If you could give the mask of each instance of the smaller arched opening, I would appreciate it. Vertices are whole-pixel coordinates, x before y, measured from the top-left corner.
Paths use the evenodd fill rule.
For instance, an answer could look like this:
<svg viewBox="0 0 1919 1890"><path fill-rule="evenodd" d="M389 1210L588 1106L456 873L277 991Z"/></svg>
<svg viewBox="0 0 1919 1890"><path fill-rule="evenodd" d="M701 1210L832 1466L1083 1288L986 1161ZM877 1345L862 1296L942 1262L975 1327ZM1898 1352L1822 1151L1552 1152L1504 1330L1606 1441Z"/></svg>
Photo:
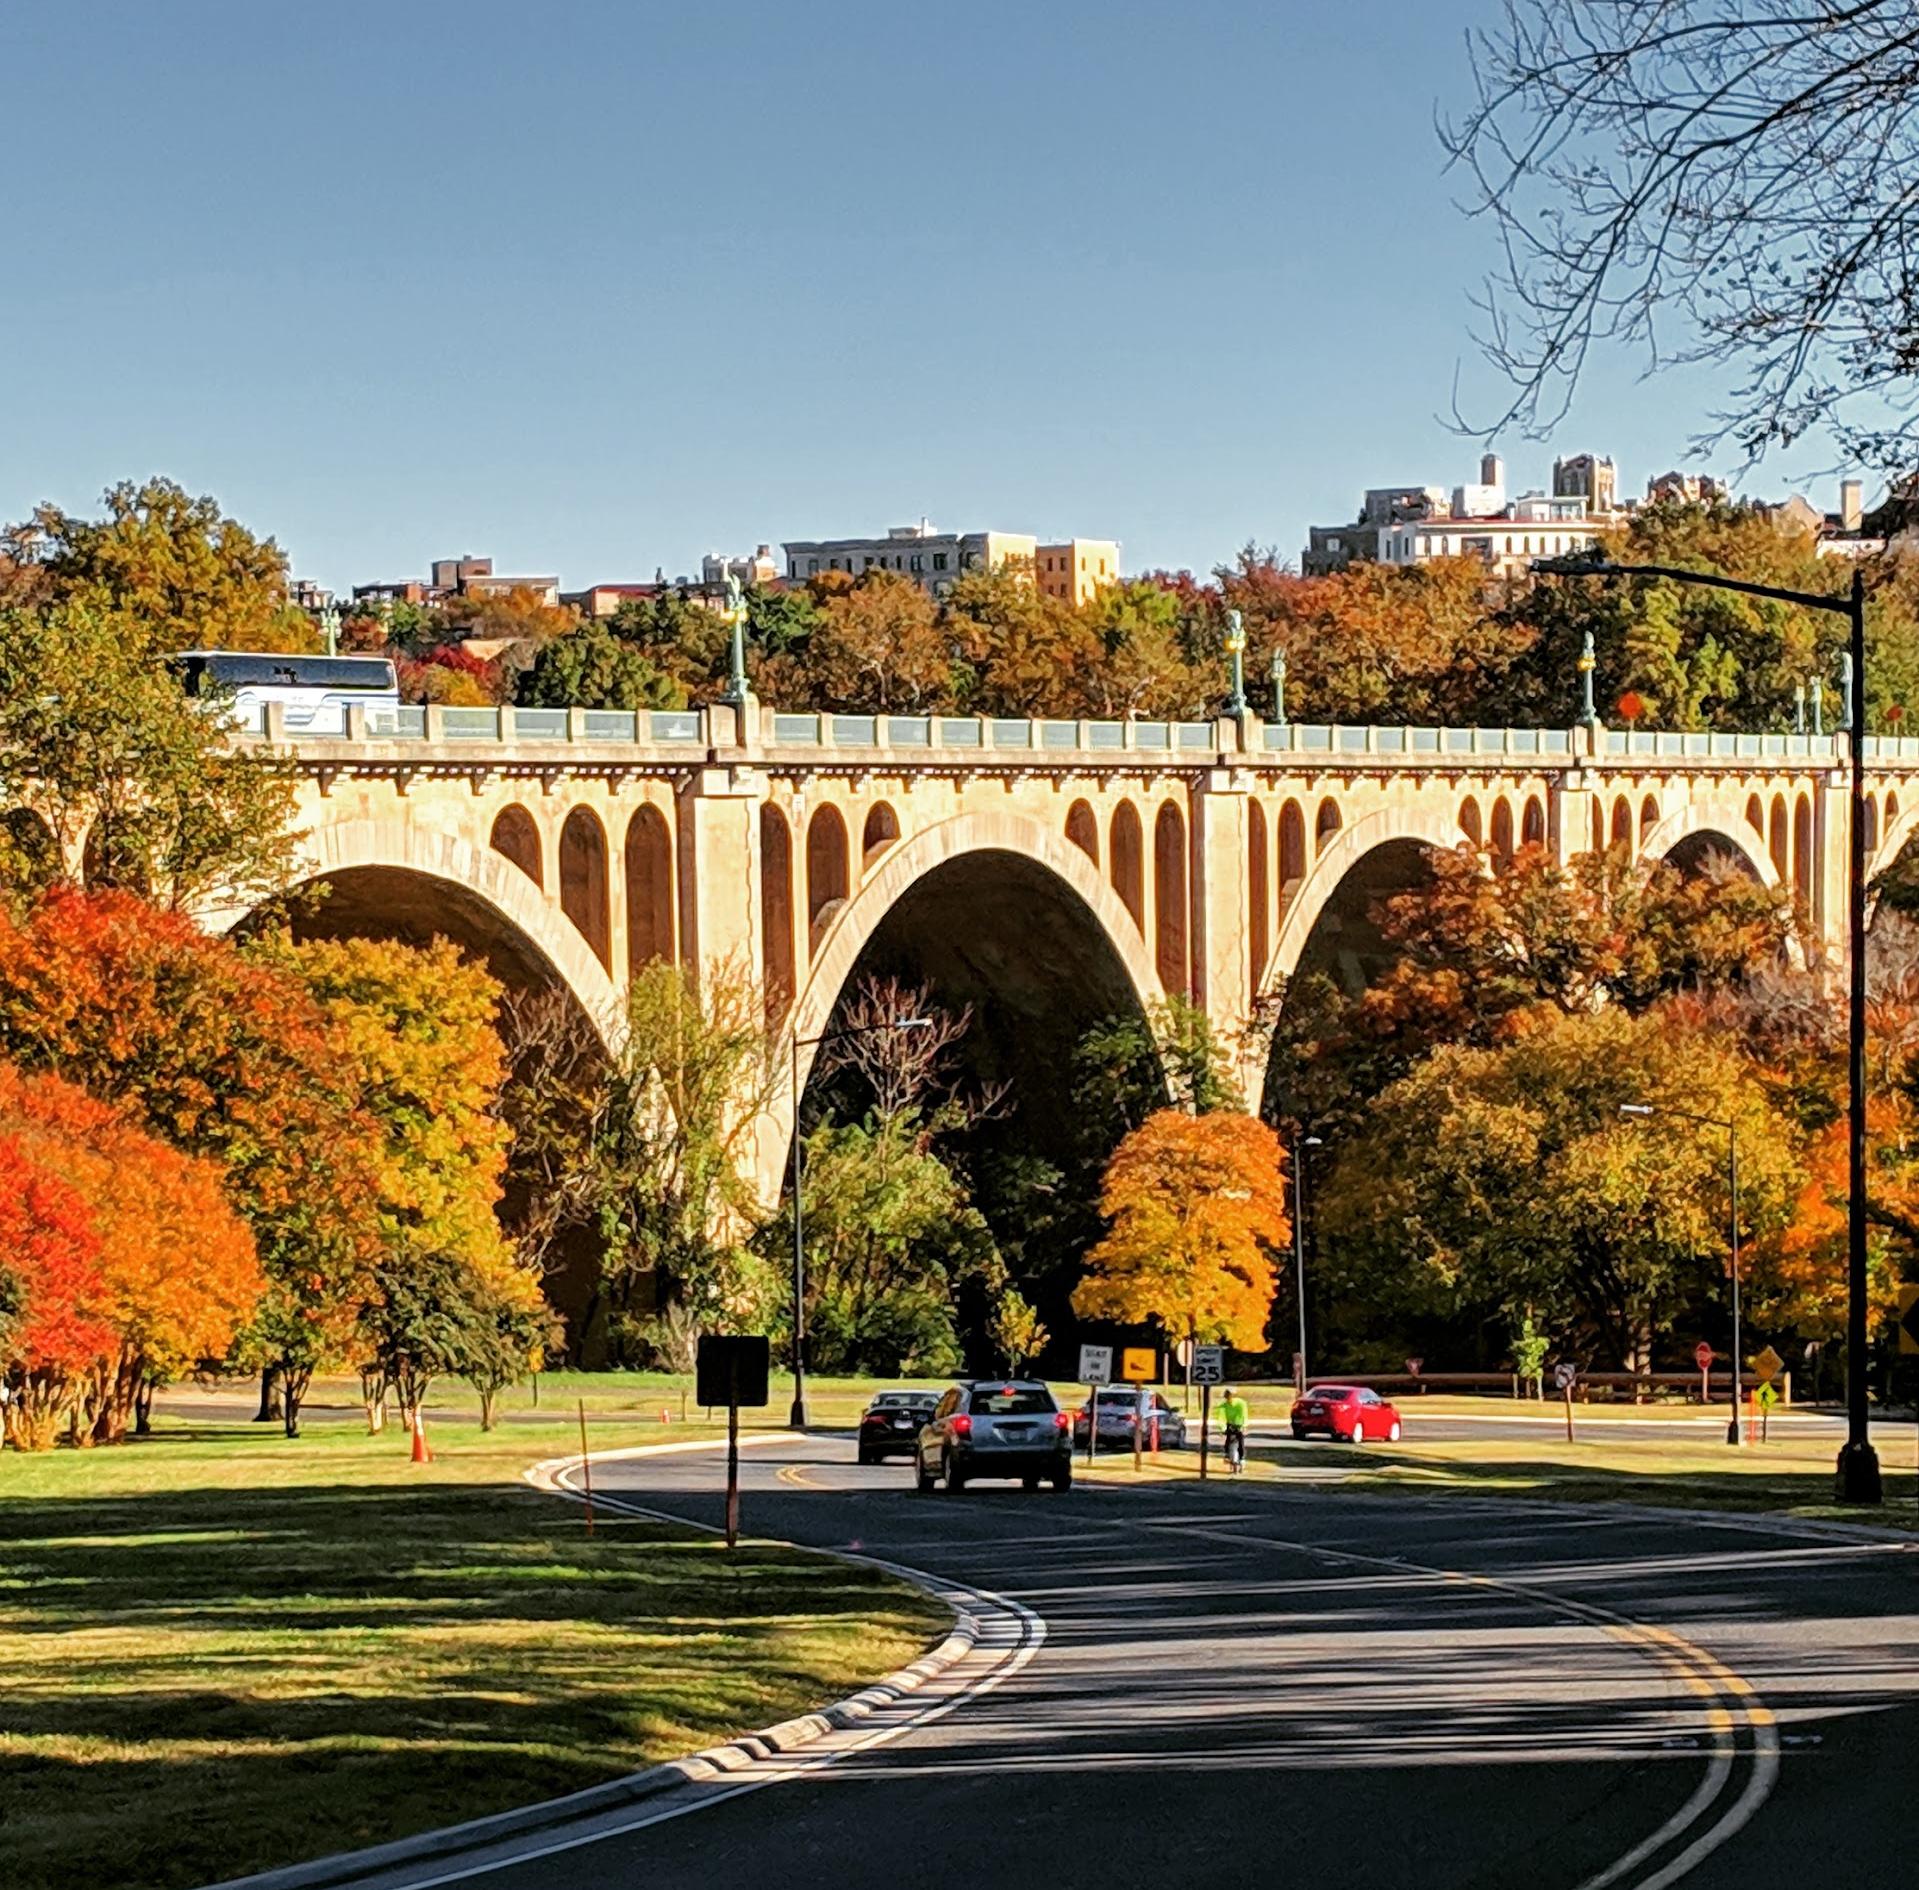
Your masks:
<svg viewBox="0 0 1919 1890"><path fill-rule="evenodd" d="M1596 853L1603 853L1606 849L1605 814L1602 803L1596 797L1592 803L1591 818L1591 852Z"/></svg>
<svg viewBox="0 0 1919 1890"><path fill-rule="evenodd" d="M645 804L634 815L628 824L624 847L629 974L636 974L648 964L674 959L676 926L673 844L665 817L657 807Z"/></svg>
<svg viewBox="0 0 1919 1890"><path fill-rule="evenodd" d="M1877 849L1879 838L1878 797L1869 796L1865 799L1862 823L1865 849L1869 855Z"/></svg>
<svg viewBox="0 0 1919 1890"><path fill-rule="evenodd" d="M849 890L848 836L844 820L836 807L826 805L816 809L808 826L806 851L809 951L816 948L823 930L847 898Z"/></svg>
<svg viewBox="0 0 1919 1890"><path fill-rule="evenodd" d="M1180 809L1170 800L1163 803L1156 816L1154 846L1155 951L1160 982L1169 995L1189 996L1190 964L1188 934L1187 854L1185 824Z"/></svg>
<svg viewBox="0 0 1919 1890"><path fill-rule="evenodd" d="M1337 801L1331 797L1326 797L1320 804L1317 815L1315 829L1315 857L1321 854L1342 826L1341 811Z"/></svg>
<svg viewBox="0 0 1919 1890"><path fill-rule="evenodd" d="M1265 813L1257 797L1250 797L1248 803L1247 864L1249 971L1249 1001L1256 1003L1260 994L1269 946L1269 918L1270 900L1269 877L1270 857Z"/></svg>
<svg viewBox="0 0 1919 1890"><path fill-rule="evenodd" d="M1521 837L1523 845L1529 847L1544 847L1547 837L1545 808L1537 796L1528 796L1523 811Z"/></svg>
<svg viewBox="0 0 1919 1890"><path fill-rule="evenodd" d="M1783 795L1775 794L1771 804L1768 834L1768 849L1775 873L1782 883L1790 880L1790 841L1787 806Z"/></svg>
<svg viewBox="0 0 1919 1890"><path fill-rule="evenodd" d="M1749 796L1746 806L1746 820L1753 830L1762 835L1766 832L1766 821L1763 801L1757 793Z"/></svg>
<svg viewBox="0 0 1919 1890"><path fill-rule="evenodd" d="M1793 882L1797 896L1803 907L1810 909L1813 892L1814 851L1813 846L1813 815L1809 797L1802 792L1797 798L1793 816Z"/></svg>
<svg viewBox="0 0 1919 1890"><path fill-rule="evenodd" d="M1279 824L1278 853L1279 902L1282 913L1287 910L1307 872L1307 844L1303 811L1297 801L1288 800L1282 810Z"/></svg>
<svg viewBox="0 0 1919 1890"><path fill-rule="evenodd" d="M568 814L562 828L559 852L561 908L584 938L604 968L611 970L610 915L606 834L599 817L588 807L576 807Z"/></svg>
<svg viewBox="0 0 1919 1890"><path fill-rule="evenodd" d="M1640 813L1639 840L1642 847L1647 839L1659 824L1660 810L1656 797L1649 794L1643 798Z"/></svg>
<svg viewBox="0 0 1919 1890"><path fill-rule="evenodd" d="M0 811L0 873L27 887L45 886L59 877L60 849L51 827L39 813L27 807L16 806Z"/></svg>
<svg viewBox="0 0 1919 1890"><path fill-rule="evenodd" d="M1089 804L1083 800L1076 800L1068 811L1065 829L1068 839L1075 845L1097 866L1099 862L1099 841L1097 820Z"/></svg>
<svg viewBox="0 0 1919 1890"><path fill-rule="evenodd" d="M1630 803L1623 795L1615 799L1612 809L1610 829L1610 847L1615 848L1624 847L1629 853L1633 850L1634 827L1633 814Z"/></svg>
<svg viewBox="0 0 1919 1890"><path fill-rule="evenodd" d="M1109 868L1112 887L1143 936L1145 923L1142 825L1137 810L1130 801L1123 800L1117 806L1112 818L1109 840Z"/></svg>
<svg viewBox="0 0 1919 1890"><path fill-rule="evenodd" d="M862 830L862 872L870 871L877 857L898 839L900 830L896 814L889 803L882 801L874 804L867 813Z"/></svg>
<svg viewBox="0 0 1919 1890"><path fill-rule="evenodd" d="M1458 814L1458 825L1463 836L1476 848L1481 845L1484 837L1481 811L1476 799L1469 797L1461 803Z"/></svg>
<svg viewBox="0 0 1919 1890"><path fill-rule="evenodd" d="M491 848L511 862L537 886L544 886L542 847L538 828L532 816L525 808L515 804L503 808L493 822L490 835Z"/></svg>
<svg viewBox="0 0 1919 1890"><path fill-rule="evenodd" d="M796 959L793 916L793 849L789 825L781 809L765 801L759 811L763 993L768 1027L777 1028L783 1021L796 993Z"/></svg>
<svg viewBox="0 0 1919 1890"><path fill-rule="evenodd" d="M1490 832L1490 847L1496 864L1502 868L1510 863L1514 853L1514 823L1510 803L1502 796L1493 802Z"/></svg>
<svg viewBox="0 0 1919 1890"><path fill-rule="evenodd" d="M1886 800L1885 817L1885 828L1889 833L1897 821L1899 812L1899 805L1897 793L1889 793Z"/></svg>

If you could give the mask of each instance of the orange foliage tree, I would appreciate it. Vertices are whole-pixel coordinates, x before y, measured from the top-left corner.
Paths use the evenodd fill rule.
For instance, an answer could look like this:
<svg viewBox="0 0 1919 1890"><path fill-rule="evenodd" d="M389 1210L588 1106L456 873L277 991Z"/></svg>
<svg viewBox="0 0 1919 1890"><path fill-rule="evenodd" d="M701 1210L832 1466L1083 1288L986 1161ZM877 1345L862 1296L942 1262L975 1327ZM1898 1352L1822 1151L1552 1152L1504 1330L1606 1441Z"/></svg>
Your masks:
<svg viewBox="0 0 1919 1890"><path fill-rule="evenodd" d="M1167 1109L1153 1115L1118 1146L1106 1171L1100 1205L1111 1229L1086 1257L1086 1276L1072 1298L1081 1317L1157 1323L1172 1338L1227 1342L1242 1350L1261 1349L1275 1289L1271 1255L1285 1246L1290 1234L1281 1172L1282 1150L1274 1131L1253 1117L1224 1111L1197 1116Z"/></svg>
<svg viewBox="0 0 1919 1890"><path fill-rule="evenodd" d="M53 1071L129 1111L165 1142L223 1165L228 1199L253 1230L268 1286L243 1341L242 1357L281 1373L289 1433L297 1430L298 1403L315 1368L345 1355L379 1245L376 1131L361 1108L362 1074L318 1003L297 979L131 894L58 890L19 920L0 910L0 1053L28 1070Z"/></svg>
<svg viewBox="0 0 1919 1890"><path fill-rule="evenodd" d="M80 1382L113 1352L115 1336L104 1316L105 1289L99 1266L99 1244L83 1197L54 1170L41 1151L18 1135L0 1127L0 1379L9 1394L0 1409L5 1441L21 1449L46 1449L52 1445L60 1419L71 1409Z"/></svg>
<svg viewBox="0 0 1919 1890"><path fill-rule="evenodd" d="M113 1442L124 1435L136 1404L158 1379L224 1353L262 1295L265 1286L249 1230L225 1200L223 1170L211 1160L185 1155L138 1128L122 1114L70 1084L48 1076L29 1078L0 1062L0 1128L70 1188L83 1204L95 1241L98 1279L88 1302L109 1343L72 1382L75 1437Z"/></svg>

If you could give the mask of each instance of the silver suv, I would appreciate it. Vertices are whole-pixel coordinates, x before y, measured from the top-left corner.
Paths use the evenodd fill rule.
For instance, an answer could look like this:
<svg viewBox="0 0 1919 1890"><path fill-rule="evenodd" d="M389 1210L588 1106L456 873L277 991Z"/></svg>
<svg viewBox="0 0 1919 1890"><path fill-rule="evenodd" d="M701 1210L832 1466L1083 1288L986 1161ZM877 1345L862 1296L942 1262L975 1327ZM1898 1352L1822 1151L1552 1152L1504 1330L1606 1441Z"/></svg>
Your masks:
<svg viewBox="0 0 1919 1890"><path fill-rule="evenodd" d="M942 1478L948 1491L956 1493L978 1478L1018 1478L1027 1490L1037 1490L1044 1479L1058 1492L1071 1488L1072 1464L1069 1422L1044 1382L1015 1380L982 1380L959 1383L947 1390L919 1435L915 1462L918 1490L929 1493Z"/></svg>

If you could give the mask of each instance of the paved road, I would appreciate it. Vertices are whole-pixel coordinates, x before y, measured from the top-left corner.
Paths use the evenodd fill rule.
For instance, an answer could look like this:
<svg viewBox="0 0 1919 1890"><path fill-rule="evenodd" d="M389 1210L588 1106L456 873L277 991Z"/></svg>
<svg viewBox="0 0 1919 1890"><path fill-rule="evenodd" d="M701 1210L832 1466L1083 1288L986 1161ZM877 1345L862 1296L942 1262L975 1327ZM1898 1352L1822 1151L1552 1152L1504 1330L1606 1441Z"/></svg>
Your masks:
<svg viewBox="0 0 1919 1890"><path fill-rule="evenodd" d="M1064 1496L977 1485L959 1496L913 1494L905 1467L855 1468L845 1440L815 1438L747 1452L746 1525L751 1531L884 1557L1007 1596L1044 1626L990 1655L988 1689L874 1741L840 1740L834 1764L787 1767L767 1789L710 1793L683 1815L473 1876L472 1859L382 1881L473 1882L508 1890L708 1890L714 1885L832 1885L838 1890L1115 1881L1419 1886L1419 1890L1655 1890L1797 1879L1867 1890L1919 1881L1914 1752L1919 1750L1919 1554L1786 1525L1655 1520L1464 1499L1355 1498L1268 1483L1079 1487ZM715 1462L697 1453L597 1465L601 1496L715 1523Z"/></svg>

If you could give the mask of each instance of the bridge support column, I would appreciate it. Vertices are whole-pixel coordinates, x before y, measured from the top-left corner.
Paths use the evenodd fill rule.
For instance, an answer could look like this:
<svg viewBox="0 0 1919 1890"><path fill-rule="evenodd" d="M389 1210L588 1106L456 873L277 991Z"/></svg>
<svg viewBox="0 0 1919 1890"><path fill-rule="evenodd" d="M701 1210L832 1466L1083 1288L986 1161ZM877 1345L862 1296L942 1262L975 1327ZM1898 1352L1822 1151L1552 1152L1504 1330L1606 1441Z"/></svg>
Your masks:
<svg viewBox="0 0 1919 1890"><path fill-rule="evenodd" d="M1592 850L1595 823L1601 803L1599 778L1590 770L1575 769L1566 771L1551 791L1549 799L1549 841L1553 858L1563 867L1577 855Z"/></svg>
<svg viewBox="0 0 1919 1890"><path fill-rule="evenodd" d="M1832 963L1844 963L1848 955L1849 835L1850 809L1848 776L1837 768L1823 776L1814 803L1814 872L1811 876L1811 926Z"/></svg>
<svg viewBox="0 0 1919 1890"><path fill-rule="evenodd" d="M1219 768L1207 773L1192 798L1191 874L1192 956L1195 1000L1227 1041L1237 1038L1250 1019L1252 981L1256 973L1250 959L1249 918L1247 906L1250 780L1238 771Z"/></svg>
<svg viewBox="0 0 1919 1890"><path fill-rule="evenodd" d="M723 966L734 965L758 993L763 975L758 811L766 793L765 777L753 768L712 766L696 770L679 792L677 840L681 962L702 982Z"/></svg>

